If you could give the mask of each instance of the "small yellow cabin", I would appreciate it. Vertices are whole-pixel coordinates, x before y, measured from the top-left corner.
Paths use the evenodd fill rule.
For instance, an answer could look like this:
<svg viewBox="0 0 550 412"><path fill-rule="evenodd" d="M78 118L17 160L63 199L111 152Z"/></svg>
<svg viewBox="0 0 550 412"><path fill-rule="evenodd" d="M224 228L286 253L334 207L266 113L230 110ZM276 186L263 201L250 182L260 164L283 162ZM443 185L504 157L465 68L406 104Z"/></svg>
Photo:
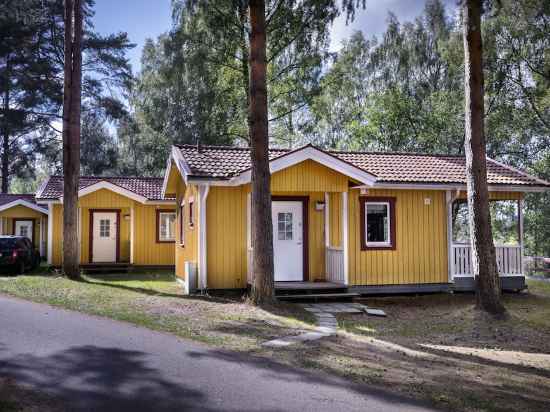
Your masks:
<svg viewBox="0 0 550 412"><path fill-rule="evenodd" d="M97 177L81 176L80 181L78 208L78 232L80 259L81 265L110 265L114 264L153 267L173 267L175 260L175 200L161 197L163 179L143 177ZM43 183L36 196L37 201L46 205L49 224L47 235L49 247L47 255L48 263L54 266L61 266L63 253L63 178L59 176L51 176Z"/></svg>
<svg viewBox="0 0 550 412"><path fill-rule="evenodd" d="M48 228L48 221L47 217L48 210L46 206L37 204L33 194L0 194L0 235L11 235L24 236L29 238L42 257L45 256L47 248L47 240L46 236Z"/></svg>
<svg viewBox="0 0 550 412"><path fill-rule="evenodd" d="M310 145L294 150L270 150L274 268L276 286L293 282L331 282L361 293L387 293L423 291L470 290L474 287L468 235L456 223L464 219L465 177L465 161L464 157L395 153L339 152L322 150ZM195 289L226 289L245 288L254 281L250 263L254 250L251 234L250 149L241 147L173 146L164 179L163 195L170 199L175 197L177 208L175 254L176 276L188 291ZM514 215L506 217L515 229L502 239L495 239L497 257L503 288L520 289L525 286L522 268L523 246L522 202L524 192L549 190L549 183L490 159L488 163L488 181L491 200L510 202Z"/></svg>

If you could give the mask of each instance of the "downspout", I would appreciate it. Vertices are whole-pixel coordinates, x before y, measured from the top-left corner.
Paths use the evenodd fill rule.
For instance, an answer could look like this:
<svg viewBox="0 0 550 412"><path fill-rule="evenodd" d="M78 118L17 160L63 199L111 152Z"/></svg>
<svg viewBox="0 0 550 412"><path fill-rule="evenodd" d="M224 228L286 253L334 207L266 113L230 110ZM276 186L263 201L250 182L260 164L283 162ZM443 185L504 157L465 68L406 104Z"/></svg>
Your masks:
<svg viewBox="0 0 550 412"><path fill-rule="evenodd" d="M209 192L210 187L207 183L206 185L198 185L199 193L199 243L198 247L199 261L199 287L204 294L207 288L207 229L206 206L206 202Z"/></svg>

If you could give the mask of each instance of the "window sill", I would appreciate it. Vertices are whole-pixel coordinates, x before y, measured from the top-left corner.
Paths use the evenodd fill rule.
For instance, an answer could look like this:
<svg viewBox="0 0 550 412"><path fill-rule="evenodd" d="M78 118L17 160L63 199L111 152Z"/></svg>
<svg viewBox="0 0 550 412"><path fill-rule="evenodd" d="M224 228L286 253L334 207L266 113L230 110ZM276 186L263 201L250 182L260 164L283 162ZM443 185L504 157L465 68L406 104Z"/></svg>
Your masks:
<svg viewBox="0 0 550 412"><path fill-rule="evenodd" d="M361 250L365 251L374 250L394 250L396 249L394 245L378 245L366 244L368 245L363 245L361 246Z"/></svg>
<svg viewBox="0 0 550 412"><path fill-rule="evenodd" d="M157 240L157 243L166 243L170 244L171 243L175 243L175 240L159 240L161 239Z"/></svg>

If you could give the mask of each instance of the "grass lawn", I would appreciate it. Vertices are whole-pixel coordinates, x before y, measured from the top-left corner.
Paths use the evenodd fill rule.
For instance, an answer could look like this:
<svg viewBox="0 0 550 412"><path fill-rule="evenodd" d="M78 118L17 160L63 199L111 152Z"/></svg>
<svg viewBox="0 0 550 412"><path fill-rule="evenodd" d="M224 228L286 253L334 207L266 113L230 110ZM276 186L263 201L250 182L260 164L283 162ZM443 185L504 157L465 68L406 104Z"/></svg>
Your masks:
<svg viewBox="0 0 550 412"><path fill-rule="evenodd" d="M432 402L443 410L459 410L484 411L511 410L547 411L550 404L550 282L529 281L529 292L504 296L510 315L508 320L495 321L475 311L473 294L445 294L365 299L369 306L384 309L389 317L383 318L368 317L364 314L339 316L339 334L334 337L276 350L262 347L261 343L272 338L299 333L312 327L310 315L298 306L287 304L264 308L257 308L247 304L243 297L185 297L169 273L117 275L86 277L83 282L74 282L58 276L38 272L30 275L0 279L0 292L43 303L121 320L200 341L216 347L247 352L252 355L272 357L286 363L325 371Z"/></svg>

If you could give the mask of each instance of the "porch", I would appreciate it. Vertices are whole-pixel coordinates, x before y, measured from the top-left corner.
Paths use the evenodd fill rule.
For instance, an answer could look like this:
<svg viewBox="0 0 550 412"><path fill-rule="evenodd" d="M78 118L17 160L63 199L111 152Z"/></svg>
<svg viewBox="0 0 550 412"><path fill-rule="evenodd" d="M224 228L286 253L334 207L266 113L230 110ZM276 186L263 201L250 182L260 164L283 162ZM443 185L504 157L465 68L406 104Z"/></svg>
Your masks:
<svg viewBox="0 0 550 412"><path fill-rule="evenodd" d="M523 200L514 196L516 194L491 192L491 214L498 272L501 278L508 278L500 283L509 285L505 289L518 289L524 287L523 250L524 246L523 225ZM457 193L453 194L447 191L448 217L448 251L449 281L459 285L469 285L474 283L474 272L472 258L472 249L469 242L470 236L467 224L468 214L464 197ZM512 278L519 278L517 282Z"/></svg>

